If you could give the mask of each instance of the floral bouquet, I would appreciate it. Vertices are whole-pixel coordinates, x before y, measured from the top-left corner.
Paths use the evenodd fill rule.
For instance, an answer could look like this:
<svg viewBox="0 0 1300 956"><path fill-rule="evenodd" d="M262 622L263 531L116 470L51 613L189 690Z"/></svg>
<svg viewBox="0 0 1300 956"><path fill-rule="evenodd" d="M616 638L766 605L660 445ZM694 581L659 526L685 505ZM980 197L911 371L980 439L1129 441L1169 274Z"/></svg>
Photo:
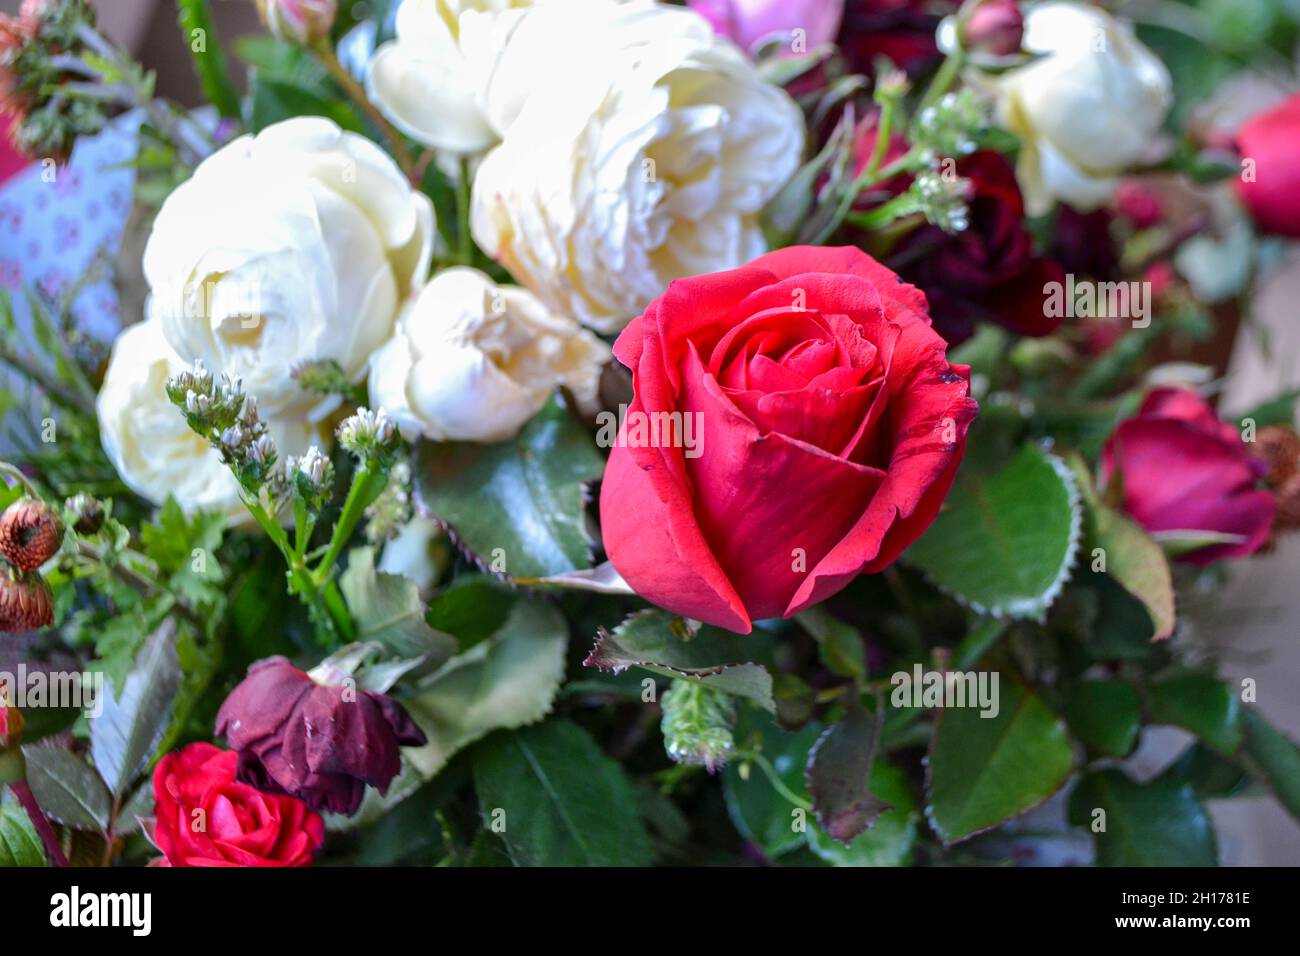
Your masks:
<svg viewBox="0 0 1300 956"><path fill-rule="evenodd" d="M1300 443L1288 390L1247 408L1219 401L1232 342L1257 335L1244 300L1300 232L1300 100L1293 57L1300 21L1293 3L1116 3L911 0L377 0L257 0L265 33L221 37L208 0L176 0L180 36L208 104L185 109L99 27L87 0L29 0L0 26L0 86L29 196L102 173L82 160L97 138L127 130L132 188L126 229L89 272L53 289L8 269L0 305L0 476L0 863L163 866L748 864L874 866L1031 862L1208 866L1221 859L1206 801L1267 793L1300 816L1300 749L1269 721L1257 674L1223 662L1214 638L1219 592L1300 524ZM100 336L79 322L82 290L107 276L116 288L118 327ZM1229 95L1257 73L1274 83L1266 94Z"/></svg>

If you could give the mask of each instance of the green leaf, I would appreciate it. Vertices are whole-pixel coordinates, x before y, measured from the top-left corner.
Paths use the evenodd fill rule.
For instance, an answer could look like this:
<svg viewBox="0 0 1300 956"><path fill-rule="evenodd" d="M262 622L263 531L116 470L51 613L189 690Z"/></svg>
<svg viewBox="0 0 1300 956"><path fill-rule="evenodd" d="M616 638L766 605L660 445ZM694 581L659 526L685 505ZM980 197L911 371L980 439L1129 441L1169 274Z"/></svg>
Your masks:
<svg viewBox="0 0 1300 956"><path fill-rule="evenodd" d="M1038 695L1014 680L1000 680L999 711L995 717L983 718L975 707L941 709L932 741L928 771L929 817L934 830L949 845L996 826L1042 803L1064 784L1073 767L1073 754L1063 721L1046 706Z"/></svg>
<svg viewBox="0 0 1300 956"><path fill-rule="evenodd" d="M205 97L223 117L235 118L239 117L239 97L230 78L208 5L207 0L178 0L179 25L187 46L191 49L193 62ZM199 49L195 31L201 31L203 49Z"/></svg>
<svg viewBox="0 0 1300 956"><path fill-rule="evenodd" d="M1154 624L1153 640L1161 640L1171 636L1175 623L1175 596L1169 563L1160 545L1139 526L1120 512L1102 503L1097 497L1087 467L1079 456L1071 456L1068 460L1082 494L1085 519L1085 553L1095 568L1099 559L1105 562L1098 570L1106 572L1145 606Z"/></svg>
<svg viewBox="0 0 1300 956"><path fill-rule="evenodd" d="M723 770L723 791L729 815L740 834L756 844L771 858L801 847L805 840L804 826L809 824L806 810L794 804L775 788L760 767L751 762L742 776L743 761L735 761ZM810 723L795 734L783 730L763 712L751 707L741 707L735 737L738 745L746 750L760 745L762 754L770 763L785 789L805 800L807 795L804 773L809 753L823 729L820 724Z"/></svg>
<svg viewBox="0 0 1300 956"><path fill-rule="evenodd" d="M1218 752L1231 755L1239 748L1242 738L1241 717L1238 696L1228 685L1209 675L1191 674L1155 682L1149 688L1149 715L1151 723L1176 725L1189 730Z"/></svg>
<svg viewBox="0 0 1300 956"><path fill-rule="evenodd" d="M107 829L112 812L112 797L100 775L82 758L65 749L44 746L24 747L30 786L45 813L60 823L74 829L101 832Z"/></svg>
<svg viewBox="0 0 1300 956"><path fill-rule="evenodd" d="M454 654L458 646L453 638L430 627L425 618L426 610L416 583L405 577L375 570L373 548L361 547L350 551L347 568L340 577L339 586L357 626L356 642L377 642L392 656L403 658L426 657L430 669L440 666Z"/></svg>
<svg viewBox="0 0 1300 956"><path fill-rule="evenodd" d="M43 867L47 865L45 853L39 837L23 809L15 803L0 804L0 868L23 867Z"/></svg>
<svg viewBox="0 0 1300 956"><path fill-rule="evenodd" d="M405 756L426 779L436 774L457 751L497 729L514 728L539 721L548 713L564 675L567 628L565 620L555 609L540 603L519 598L503 625L493 636L447 661L439 670L419 680L413 694L400 699L429 740L423 747L405 750Z"/></svg>
<svg viewBox="0 0 1300 956"><path fill-rule="evenodd" d="M664 612L652 609L632 615L611 633L602 628L593 649L583 665L616 672L634 666L666 677L695 679L715 690L752 701L771 713L775 711L771 676L766 668L752 660L762 643L755 635L743 636L705 625L692 635L679 620Z"/></svg>
<svg viewBox="0 0 1300 956"><path fill-rule="evenodd" d="M496 444L422 442L417 448L415 463L415 494L423 512L449 526L460 543L498 574L528 578L557 575L590 565L591 542L585 526L583 483L601 477L604 463L586 430L553 401L508 442Z"/></svg>
<svg viewBox="0 0 1300 956"><path fill-rule="evenodd" d="M857 680L867 676L866 648L862 637L855 628L833 617L824 605L817 605L797 615L796 619L818 642L820 660L833 674Z"/></svg>
<svg viewBox="0 0 1300 956"><path fill-rule="evenodd" d="M994 474L961 471L936 521L907 552L907 561L920 568L937 586L979 612L994 616L1040 618L1063 587L1075 559L1081 527L1081 512L1075 480L1061 460L1033 445L1026 445L1006 467Z"/></svg>
<svg viewBox="0 0 1300 956"><path fill-rule="evenodd" d="M170 495L151 523L141 527L141 537L144 553L154 561L166 582L193 605L214 604L224 599L225 575L215 556L222 542L226 519L220 512L200 512L189 517Z"/></svg>
<svg viewBox="0 0 1300 956"><path fill-rule="evenodd" d="M1079 739L1102 753L1118 756L1127 756L1136 744L1140 727L1140 705L1136 689L1128 682L1117 680L1080 681L1066 691L1063 711L1070 728Z"/></svg>
<svg viewBox="0 0 1300 956"><path fill-rule="evenodd" d="M1263 773L1266 781L1279 800L1296 819L1300 821L1300 748L1290 739L1268 723L1254 708L1247 708L1244 717L1246 750Z"/></svg>
<svg viewBox="0 0 1300 956"><path fill-rule="evenodd" d="M882 759L876 761L872 769L870 790L877 800L888 807L878 818L873 827L862 832L846 846L828 835L814 822L806 834L808 845L823 860L840 867L894 867L908 865L917 835L919 812L903 771Z"/></svg>
<svg viewBox="0 0 1300 956"><path fill-rule="evenodd" d="M330 119L346 130L365 135L365 126L354 109L337 95L323 96L308 89L268 77L263 77L259 71L254 70L250 79L251 97L248 125L250 132L256 133L275 123L301 115L322 116Z"/></svg>
<svg viewBox="0 0 1300 956"><path fill-rule="evenodd" d="M633 789L620 766L604 754L583 728L564 720L551 720L536 726L496 735L474 753L474 777L485 828L504 827L499 831L516 866L648 866L651 861L651 846Z"/></svg>
<svg viewBox="0 0 1300 956"><path fill-rule="evenodd" d="M463 650L488 638L504 624L515 602L519 597L519 592L508 588L490 576L474 574L460 577L430 601L425 619L433 628L455 636Z"/></svg>
<svg viewBox="0 0 1300 956"><path fill-rule="evenodd" d="M870 788L870 774L875 761L880 739L881 715L869 712L855 701L850 703L844 718L832 725L820 736L810 752L806 772L806 782L818 824L830 836L846 845L865 830L873 826L882 812L892 808L877 797Z"/></svg>
<svg viewBox="0 0 1300 956"><path fill-rule="evenodd" d="M1208 816L1188 784L1162 777L1144 785L1137 783L1116 768L1086 775L1070 795L1069 816L1071 823L1089 828L1093 833L1097 865L1138 867L1155 866L1216 866L1218 861L1214 833Z"/></svg>
<svg viewBox="0 0 1300 956"><path fill-rule="evenodd" d="M103 689L103 712L90 723L91 752L95 767L115 797L123 794L147 766L169 723L181 676L174 639L175 625L169 619L147 639L136 656L119 694L107 683Z"/></svg>
<svg viewBox="0 0 1300 956"><path fill-rule="evenodd" d="M1203 800L1235 796L1249 781L1249 776L1238 764L1219 755L1200 742L1193 742L1176 761L1163 771L1162 775L1171 778L1180 783L1189 783L1197 797Z"/></svg>

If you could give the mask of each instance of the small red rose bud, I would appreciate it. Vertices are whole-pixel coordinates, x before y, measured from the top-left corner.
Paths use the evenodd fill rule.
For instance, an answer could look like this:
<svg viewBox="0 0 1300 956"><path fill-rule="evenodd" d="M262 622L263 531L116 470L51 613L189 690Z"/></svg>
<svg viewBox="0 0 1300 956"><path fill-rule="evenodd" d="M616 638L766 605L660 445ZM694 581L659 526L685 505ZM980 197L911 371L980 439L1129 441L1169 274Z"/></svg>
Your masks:
<svg viewBox="0 0 1300 956"><path fill-rule="evenodd" d="M992 0L978 7L972 13L965 27L965 45L970 51L998 56L1009 56L1016 53L1021 49L1024 25L1023 17L1017 3L1012 0Z"/></svg>
<svg viewBox="0 0 1300 956"><path fill-rule="evenodd" d="M1136 227L1140 229L1145 229L1155 225L1164 217L1164 204L1159 194L1154 190L1140 183L1130 180L1125 180L1118 185L1115 194L1115 205L1118 211Z"/></svg>
<svg viewBox="0 0 1300 956"><path fill-rule="evenodd" d="M0 633L16 633L41 629L53 625L53 595L47 582L37 574L21 574L5 567L0 567Z"/></svg>
<svg viewBox="0 0 1300 956"><path fill-rule="evenodd" d="M63 534L63 523L55 512L36 499L24 498L11 504L0 517L0 555L22 572L34 571L51 558L59 549Z"/></svg>

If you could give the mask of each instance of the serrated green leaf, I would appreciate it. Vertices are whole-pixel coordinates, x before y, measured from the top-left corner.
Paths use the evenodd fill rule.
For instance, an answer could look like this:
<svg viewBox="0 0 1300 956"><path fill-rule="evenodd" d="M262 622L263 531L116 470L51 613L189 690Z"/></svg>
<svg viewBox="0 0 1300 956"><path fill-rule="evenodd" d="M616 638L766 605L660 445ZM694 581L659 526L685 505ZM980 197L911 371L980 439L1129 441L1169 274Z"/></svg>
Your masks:
<svg viewBox="0 0 1300 956"><path fill-rule="evenodd" d="M1242 737L1241 717L1238 697L1228 685L1210 675L1190 674L1165 679L1151 684L1148 690L1149 715L1152 723L1180 726L1194 733L1208 745L1220 753L1232 754L1239 748Z"/></svg>
<svg viewBox="0 0 1300 956"><path fill-rule="evenodd" d="M844 718L832 725L820 736L810 752L805 774L818 826L830 836L846 845L865 830L873 826L882 812L891 808L879 799L868 784L879 745L882 715L869 712L856 702L850 704Z"/></svg>
<svg viewBox="0 0 1300 956"><path fill-rule="evenodd" d="M429 739L423 747L404 750L405 757L426 779L436 774L457 751L497 729L510 729L536 722L548 713L564 675L567 623L555 609L538 602L521 599L515 602L503 626L492 636L446 662L439 670L419 680L413 693L400 700Z"/></svg>
<svg viewBox="0 0 1300 956"><path fill-rule="evenodd" d="M996 717L981 717L979 708L969 707L941 709L932 740L927 776L928 816L933 827L946 844L952 844L996 826L1042 803L1064 784L1073 766L1073 756L1064 722L1045 705L1039 696L1013 679L999 680L999 709Z"/></svg>
<svg viewBox="0 0 1300 956"><path fill-rule="evenodd" d="M611 632L602 630L593 649L584 662L586 666L617 672L629 667L637 667L666 677L695 679L717 691L748 699L770 712L775 712L771 673L753 659L762 647L762 640L754 635L742 636L717 628L705 626L692 635L674 622L678 619L654 609L635 613Z"/></svg>
<svg viewBox="0 0 1300 956"><path fill-rule="evenodd" d="M1101 752L1115 756L1127 756L1136 744L1140 727L1140 704L1136 689L1128 682L1117 680L1080 681L1066 691L1063 713L1071 729L1078 738Z"/></svg>
<svg viewBox="0 0 1300 956"><path fill-rule="evenodd" d="M1089 829L1093 833L1097 865L1138 867L1155 866L1216 866L1218 861L1214 833L1208 816L1188 784L1162 777L1143 785L1131 780L1121 770L1110 769L1085 776L1070 795L1069 816L1072 823ZM1104 830L1093 829L1104 822Z"/></svg>
<svg viewBox="0 0 1300 956"><path fill-rule="evenodd" d="M936 585L976 610L987 615L1040 618L1065 584L1076 555L1081 526L1081 512L1075 480L1061 460L1033 445L1026 445L1006 467L995 473L961 472L935 522L906 553L906 559L925 573Z"/></svg>
<svg viewBox="0 0 1300 956"><path fill-rule="evenodd" d="M99 716L90 721L91 752L95 767L114 796L122 795L147 766L171 719L172 707L181 679L175 643L175 626L169 619L146 640L135 657L119 694L107 683L103 692L103 709Z"/></svg>
<svg viewBox="0 0 1300 956"><path fill-rule="evenodd" d="M102 832L107 828L112 811L112 797L100 775L82 758L65 749L42 746L24 747L30 786L45 813L60 823L74 829Z"/></svg>
<svg viewBox="0 0 1300 956"><path fill-rule="evenodd" d="M585 526L583 483L600 478L604 463L586 431L553 401L511 441L495 444L422 442L416 450L414 490L422 512L449 525L460 543L494 571L512 577L532 578L558 575L589 566L592 544Z"/></svg>
<svg viewBox="0 0 1300 956"><path fill-rule="evenodd" d="M651 846L633 789L620 766L605 755L583 729L565 720L551 720L535 726L494 736L474 752L474 777L485 828L499 832L517 866L648 866L651 861Z"/></svg>
<svg viewBox="0 0 1300 956"><path fill-rule="evenodd" d="M424 657L429 670L438 667L450 658L457 648L455 639L434 629L425 621L426 609L415 583L404 576L375 571L373 549L364 547L350 551L347 568L340 577L339 585L357 627L356 642L376 642L390 655L402 658Z"/></svg>
<svg viewBox="0 0 1300 956"><path fill-rule="evenodd" d="M0 804L0 868L25 867L43 867L47 865L44 849L34 828L23 809L15 803Z"/></svg>
<svg viewBox="0 0 1300 956"><path fill-rule="evenodd" d="M872 767L870 790L877 800L890 807L881 813L872 827L863 831L847 846L825 833L817 823L810 823L807 839L810 849L824 860L838 867L892 867L908 865L917 834L919 814L916 803L902 771L881 758Z"/></svg>

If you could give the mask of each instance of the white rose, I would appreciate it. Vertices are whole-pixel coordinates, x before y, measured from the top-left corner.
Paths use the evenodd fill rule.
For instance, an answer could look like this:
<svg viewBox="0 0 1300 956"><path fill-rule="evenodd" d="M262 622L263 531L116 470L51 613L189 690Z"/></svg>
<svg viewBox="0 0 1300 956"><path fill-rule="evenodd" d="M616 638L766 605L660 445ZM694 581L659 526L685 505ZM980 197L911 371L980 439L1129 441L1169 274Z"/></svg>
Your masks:
<svg viewBox="0 0 1300 956"><path fill-rule="evenodd" d="M212 447L189 428L181 412L170 402L165 391L166 380L187 366L169 347L157 322L148 321L128 327L117 338L97 401L97 411L103 448L127 487L154 504L162 504L170 494L185 511L215 510L241 521L248 517L241 503L237 481ZM321 441L320 433L304 422L269 418L267 424L281 457L302 454L312 442Z"/></svg>
<svg viewBox="0 0 1300 956"><path fill-rule="evenodd" d="M506 42L523 11L534 0L403 0L395 17L395 39L379 46L367 67L366 84L370 98L393 124L423 145L465 154L477 153L493 145L535 83L534 69L546 69L545 64L513 57L508 68L502 69Z"/></svg>
<svg viewBox="0 0 1300 956"><path fill-rule="evenodd" d="M552 56L532 70L533 89L496 148L487 154L475 175L471 208L474 239L555 312L571 316L602 332L615 333L676 278L737 267L765 250L758 214L799 165L803 144L803 114L785 92L764 82L749 59L693 11L645 2L588 4L577 18L565 3L542 3L527 10L515 25L502 61L514 63L514 50L573 50L569 56Z"/></svg>
<svg viewBox="0 0 1300 956"><path fill-rule="evenodd" d="M319 401L290 378L295 364L314 359L336 359L348 375L360 379L372 351L389 336L402 299L427 273L434 232L433 208L426 196L412 190L394 163L377 145L322 118L302 117L272 125L256 136L242 136L210 156L162 205L144 254L143 270L151 289L150 314L160 322L168 342L187 363L201 358L210 370L240 377L265 414L303 413Z"/></svg>
<svg viewBox="0 0 1300 956"><path fill-rule="evenodd" d="M1001 76L996 82L998 121L1021 138L1022 146L1016 172L1030 215L1045 214L1056 199L1086 211L1107 203L1121 174L1148 152L1172 103L1171 79L1163 62L1135 38L1131 27L1099 9L1077 3L1053 2L1031 7L1026 14L1023 47L1038 58Z"/></svg>
<svg viewBox="0 0 1300 956"><path fill-rule="evenodd" d="M386 411L408 439L422 435L436 440L499 441L507 439L540 410L557 386L566 385L585 412L595 412L600 370L610 356L610 347L571 320L551 313L524 288L496 285L484 274L471 268L453 268L437 274L400 315L395 336L373 356L369 381L371 404Z"/></svg>

